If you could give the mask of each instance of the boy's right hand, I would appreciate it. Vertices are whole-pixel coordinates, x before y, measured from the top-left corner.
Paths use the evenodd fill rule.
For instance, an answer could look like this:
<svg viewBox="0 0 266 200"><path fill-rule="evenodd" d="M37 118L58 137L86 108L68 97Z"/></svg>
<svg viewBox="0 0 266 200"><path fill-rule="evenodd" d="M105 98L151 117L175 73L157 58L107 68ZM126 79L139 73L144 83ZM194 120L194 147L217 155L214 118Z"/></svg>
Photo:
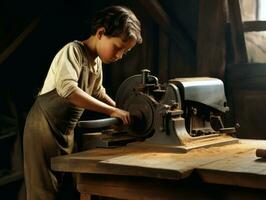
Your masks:
<svg viewBox="0 0 266 200"><path fill-rule="evenodd" d="M124 125L128 125L126 126L130 125L131 121L130 117L130 113L124 110L117 108L113 109L115 110L110 114L111 117L115 117L120 119L122 120Z"/></svg>

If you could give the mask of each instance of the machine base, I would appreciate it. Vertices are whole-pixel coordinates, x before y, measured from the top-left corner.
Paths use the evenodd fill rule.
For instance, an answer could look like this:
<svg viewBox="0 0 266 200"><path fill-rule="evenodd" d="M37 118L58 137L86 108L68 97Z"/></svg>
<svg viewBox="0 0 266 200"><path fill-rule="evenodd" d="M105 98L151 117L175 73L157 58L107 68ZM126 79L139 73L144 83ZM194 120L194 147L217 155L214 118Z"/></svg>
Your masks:
<svg viewBox="0 0 266 200"><path fill-rule="evenodd" d="M179 145L163 144L159 144L151 143L146 141L140 142L134 142L127 145L130 146L137 146L142 147L140 146L145 146L145 148L149 147L155 149L153 150L172 152L185 153L193 149L204 148L206 148L216 146L221 146L230 144L234 144L239 142L239 140L240 139L229 136L219 136L216 138L212 138L208 140L205 139L205 140L198 139L198 140L188 142L184 145Z"/></svg>

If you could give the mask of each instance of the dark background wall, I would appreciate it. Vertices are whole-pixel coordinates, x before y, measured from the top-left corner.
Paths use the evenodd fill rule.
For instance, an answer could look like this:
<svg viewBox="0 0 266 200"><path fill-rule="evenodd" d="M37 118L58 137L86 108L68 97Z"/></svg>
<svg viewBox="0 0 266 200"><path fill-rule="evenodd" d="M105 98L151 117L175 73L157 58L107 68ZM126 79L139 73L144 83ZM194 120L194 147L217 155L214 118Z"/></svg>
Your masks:
<svg viewBox="0 0 266 200"><path fill-rule="evenodd" d="M53 1L49 0L47 1L31 2L11 1L5 2L1 8L5 14L8 9L8 13L1 18L2 28L5 28L1 32L1 43L0 50L4 51L12 42L33 20L37 19L37 24L33 30L19 46L1 64L1 68L6 70L1 72L1 96L7 94L9 99L13 100L23 124L23 120L33 102L41 87L53 57L60 48L68 42L76 39L81 40L86 39L89 35L89 23L96 10L100 9L109 5L117 4L129 6L136 13L142 24L142 28L143 44L137 46L122 60L116 63L104 66L104 85L111 96L115 98L115 93L121 82L126 78L132 75L139 73L141 69L146 68L150 69L154 75L160 76L159 71L163 72L162 82L170 78L195 75L196 59L197 19L198 5L196 0L189 0L174 1L168 0L160 1L162 6L167 12L173 22L174 26L181 31L186 39L187 43L180 44L174 40L165 33L149 14L144 6L138 1L131 0L125 1L104 0L92 2L93 1L79 0L75 1L65 0ZM160 47L159 40L167 39L168 53L165 64L159 61L161 52L166 50ZM182 45L190 46L192 50L189 56L187 52L182 52Z"/></svg>

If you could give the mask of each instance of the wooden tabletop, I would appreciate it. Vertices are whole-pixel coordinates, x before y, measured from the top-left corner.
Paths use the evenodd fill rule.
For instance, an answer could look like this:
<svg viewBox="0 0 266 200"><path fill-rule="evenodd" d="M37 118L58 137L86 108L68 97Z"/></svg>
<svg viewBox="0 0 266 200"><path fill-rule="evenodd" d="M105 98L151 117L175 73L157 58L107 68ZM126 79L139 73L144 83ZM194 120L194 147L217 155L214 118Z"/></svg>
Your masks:
<svg viewBox="0 0 266 200"><path fill-rule="evenodd" d="M214 147L195 149L185 153L178 153L173 151L165 150L161 148L154 148L143 143L133 144L117 148L99 148L69 155L52 158L52 170L59 171L81 173L119 175L147 177L163 179L178 180L188 177L195 171L201 177L204 182L243 186L246 187L266 189L266 160L261 158L256 157L255 152L257 148L266 148L266 140L239 140L239 143Z"/></svg>

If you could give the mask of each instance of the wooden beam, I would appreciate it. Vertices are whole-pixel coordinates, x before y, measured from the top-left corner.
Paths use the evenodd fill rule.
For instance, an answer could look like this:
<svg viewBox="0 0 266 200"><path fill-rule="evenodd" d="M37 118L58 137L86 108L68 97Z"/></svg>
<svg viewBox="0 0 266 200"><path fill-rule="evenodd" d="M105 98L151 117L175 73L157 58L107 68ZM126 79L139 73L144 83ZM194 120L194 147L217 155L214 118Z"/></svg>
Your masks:
<svg viewBox="0 0 266 200"><path fill-rule="evenodd" d="M218 77L223 79L225 66L225 29L226 19L225 4L225 0L215 0L217 1L209 0L200 0L199 3L198 31L197 38L197 75L204 76L211 76Z"/></svg>
<svg viewBox="0 0 266 200"><path fill-rule="evenodd" d="M178 47L184 54L184 56L189 56L189 59L191 59L191 55L195 54L195 50L194 50L190 40L186 37L184 33L183 33L178 29L175 28L173 23L168 15L165 11L160 4L158 0L138 0L141 4L153 18L159 25L166 34L172 38L176 43Z"/></svg>
<svg viewBox="0 0 266 200"><path fill-rule="evenodd" d="M168 80L169 76L168 71L169 73L169 49L170 43L169 39L165 33L166 32L161 31L161 28L159 31L159 50L158 48L159 53L158 57L159 69L159 80L163 82L165 82Z"/></svg>
<svg viewBox="0 0 266 200"><path fill-rule="evenodd" d="M254 31L258 32L262 31L266 31L266 21L247 21L243 23L243 26L244 32L250 32Z"/></svg>
<svg viewBox="0 0 266 200"><path fill-rule="evenodd" d="M39 22L39 18L37 18L33 20L25 29L9 46L0 54L0 64L4 62L16 49L27 37L34 29L37 25Z"/></svg>
<svg viewBox="0 0 266 200"><path fill-rule="evenodd" d="M229 18L230 18L231 28L232 40L234 56L234 62L235 64L240 63L247 63L248 61L247 51L245 41L244 35L243 24L242 20L240 7L239 2L239 0L228 0Z"/></svg>

